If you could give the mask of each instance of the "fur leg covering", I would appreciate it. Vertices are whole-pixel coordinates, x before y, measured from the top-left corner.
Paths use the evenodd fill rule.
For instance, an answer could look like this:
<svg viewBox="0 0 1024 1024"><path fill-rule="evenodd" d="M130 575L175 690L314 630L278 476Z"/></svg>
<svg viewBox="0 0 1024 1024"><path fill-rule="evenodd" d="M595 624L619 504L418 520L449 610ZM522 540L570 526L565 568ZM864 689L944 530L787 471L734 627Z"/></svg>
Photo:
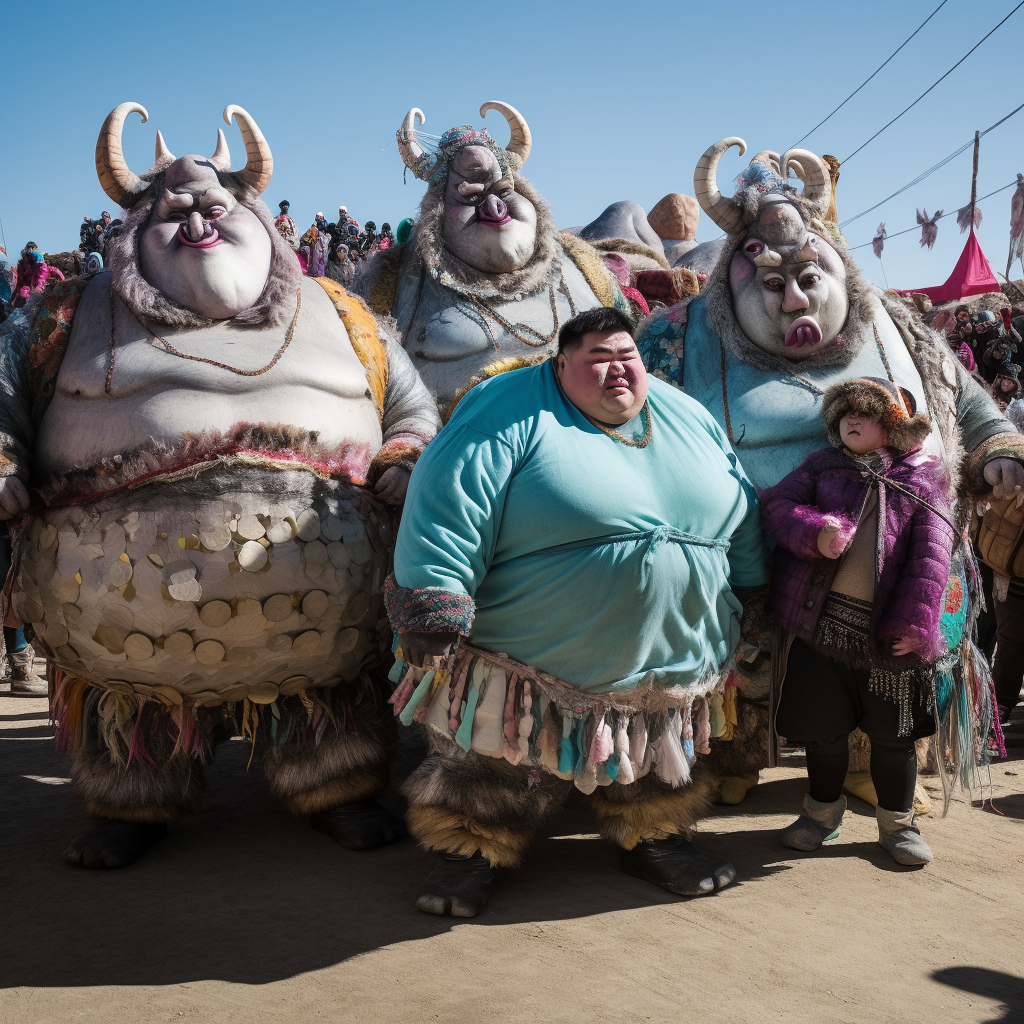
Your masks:
<svg viewBox="0 0 1024 1024"><path fill-rule="evenodd" d="M685 832L706 815L710 807L714 790L713 776L699 763L694 765L691 783L672 789L652 773L629 785L614 784L598 788L590 798L591 809L602 835L626 850L631 850L642 840L662 839Z"/></svg>
<svg viewBox="0 0 1024 1024"><path fill-rule="evenodd" d="M766 707L740 697L736 703L737 719L731 740L711 739L710 744L710 754L703 756L700 761L717 777L755 775L768 764L768 712Z"/></svg>
<svg viewBox="0 0 1024 1024"><path fill-rule="evenodd" d="M517 867L542 822L561 805L568 793L568 784L554 776L463 750L446 738L431 735L431 752L402 788L410 803L406 819L410 831L425 849L470 857L479 852L492 867Z"/></svg>
<svg viewBox="0 0 1024 1024"><path fill-rule="evenodd" d="M203 771L199 760L187 754L172 754L173 748L162 710L149 713L142 726L144 753L136 755L127 765L114 756L96 730L87 726L83 743L75 754L71 773L73 791L86 801L86 812L90 817L149 824L170 822L183 812L194 810L203 787Z"/></svg>
<svg viewBox="0 0 1024 1024"><path fill-rule="evenodd" d="M298 738L271 748L264 765L272 794L284 801L294 814L304 816L316 814L338 806L372 799L384 791L389 781L389 762L396 735L394 720L382 698L374 700L369 688L364 688L359 704L349 706L337 729L330 725L317 744L312 737Z"/></svg>

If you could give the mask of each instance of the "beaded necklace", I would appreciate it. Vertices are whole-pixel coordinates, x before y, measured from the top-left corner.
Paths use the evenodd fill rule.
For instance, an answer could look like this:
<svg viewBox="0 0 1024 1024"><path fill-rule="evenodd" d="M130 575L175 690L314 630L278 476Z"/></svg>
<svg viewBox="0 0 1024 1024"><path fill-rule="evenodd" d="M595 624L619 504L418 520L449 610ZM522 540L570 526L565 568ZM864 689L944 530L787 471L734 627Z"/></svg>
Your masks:
<svg viewBox="0 0 1024 1024"><path fill-rule="evenodd" d="M227 370L241 376L251 377L263 375L275 366L291 343L301 308L301 287L296 289L296 308L284 341L276 353L264 367L256 370L246 370L206 357L193 355L179 351L165 339L158 336L128 307L129 311L155 342L159 342L164 351L183 359L200 362ZM115 294L112 287L110 291L111 309L111 327L108 371L105 384L105 392L109 395L111 391L115 357Z"/></svg>
<svg viewBox="0 0 1024 1024"><path fill-rule="evenodd" d="M639 439L627 437L618 431L606 425L584 413L585 418L594 426L613 439L628 446L636 448L645 448L652 439L652 422L646 398L639 414L645 422L644 434Z"/></svg>
<svg viewBox="0 0 1024 1024"><path fill-rule="evenodd" d="M554 283L550 283L549 288L551 310L553 319L553 327L549 334L544 335L529 325L522 323L513 324L475 295L470 294L470 298L483 314L491 318L506 330L510 335L528 346L539 348L550 344L556 337L560 326L558 320L556 290ZM577 316L577 309L571 294L564 281L564 276L560 275L558 290L562 292L568 300L572 317ZM518 332L527 332L538 340L534 341ZM500 345L494 342L495 350L500 349Z"/></svg>

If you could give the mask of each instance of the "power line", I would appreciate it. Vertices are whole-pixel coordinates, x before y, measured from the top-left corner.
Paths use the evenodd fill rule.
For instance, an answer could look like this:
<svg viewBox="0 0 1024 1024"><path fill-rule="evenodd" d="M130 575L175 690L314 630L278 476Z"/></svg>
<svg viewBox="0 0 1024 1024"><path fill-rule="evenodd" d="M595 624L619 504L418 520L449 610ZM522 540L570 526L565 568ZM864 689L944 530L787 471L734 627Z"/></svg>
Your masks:
<svg viewBox="0 0 1024 1024"><path fill-rule="evenodd" d="M932 12L896 50L863 82L833 110L790 148L794 148L806 139L825 123L862 89L897 55L940 10L948 0L943 0Z"/></svg>
<svg viewBox="0 0 1024 1024"><path fill-rule="evenodd" d="M910 110L956 69L961 64L1014 14L1024 5L1024 0L1020 1L1005 17L933 84L907 107L886 124L841 162L846 163L855 156L888 128Z"/></svg>
<svg viewBox="0 0 1024 1024"><path fill-rule="evenodd" d="M845 227L867 214L872 212L892 199L918 184L933 173L972 147L974 143L973 138L962 146L919 175L910 182L874 205L841 223L839 227ZM980 137L983 137L1019 112L1024 108L1024 102L991 126L980 132Z"/></svg>
<svg viewBox="0 0 1024 1024"><path fill-rule="evenodd" d="M1014 181L977 199L975 203L979 203L997 194L1017 185L1017 180ZM885 241L920 229L921 225L917 225L894 233L886 233L885 237ZM848 251L853 251L873 244L873 239L872 242L863 243L856 246L850 247ZM952 210L941 215L938 219L944 219L950 216L957 214L959 210Z"/></svg>

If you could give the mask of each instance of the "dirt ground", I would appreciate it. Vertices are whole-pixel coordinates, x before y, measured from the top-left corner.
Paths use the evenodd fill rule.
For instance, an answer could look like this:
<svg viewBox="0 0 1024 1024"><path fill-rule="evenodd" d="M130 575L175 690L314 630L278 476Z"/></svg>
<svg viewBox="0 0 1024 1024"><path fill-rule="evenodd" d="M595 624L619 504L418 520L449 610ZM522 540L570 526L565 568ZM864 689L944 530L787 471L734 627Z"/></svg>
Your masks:
<svg viewBox="0 0 1024 1024"><path fill-rule="evenodd" d="M595 836L581 801L535 847L523 869L501 876L484 914L465 923L422 915L413 908L414 893L433 861L408 841L370 854L345 851L272 802L241 741L225 744L209 772L202 812L184 820L141 863L120 872L90 872L65 866L60 850L83 822L82 807L70 791L68 759L56 753L43 700L0 698L0 893L0 1020L7 1024L148 1024L152 1022L450 1022L518 1022L641 1021L951 1024L1024 1021L1024 748L991 769L995 811L956 802L947 817L922 821L937 861L923 870L898 868L878 846L871 808L852 798L840 841L819 855L796 854L779 846L776 834L798 810L805 786L799 766L770 770L740 808L720 808L701 825L700 844L733 860L739 883L712 898L681 899L618 872L616 851Z"/></svg>

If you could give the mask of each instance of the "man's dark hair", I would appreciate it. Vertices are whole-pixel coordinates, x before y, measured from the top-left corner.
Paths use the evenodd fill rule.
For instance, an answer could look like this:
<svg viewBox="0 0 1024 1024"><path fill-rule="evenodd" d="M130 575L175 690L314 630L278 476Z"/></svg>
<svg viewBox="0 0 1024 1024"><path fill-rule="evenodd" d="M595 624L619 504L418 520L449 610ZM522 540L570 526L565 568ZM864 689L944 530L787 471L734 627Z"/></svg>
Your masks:
<svg viewBox="0 0 1024 1024"><path fill-rule="evenodd" d="M635 326L632 319L622 311L614 307L598 307L579 314L563 324L559 332L557 354L579 348L585 335L589 333L610 333L622 330L632 336Z"/></svg>

